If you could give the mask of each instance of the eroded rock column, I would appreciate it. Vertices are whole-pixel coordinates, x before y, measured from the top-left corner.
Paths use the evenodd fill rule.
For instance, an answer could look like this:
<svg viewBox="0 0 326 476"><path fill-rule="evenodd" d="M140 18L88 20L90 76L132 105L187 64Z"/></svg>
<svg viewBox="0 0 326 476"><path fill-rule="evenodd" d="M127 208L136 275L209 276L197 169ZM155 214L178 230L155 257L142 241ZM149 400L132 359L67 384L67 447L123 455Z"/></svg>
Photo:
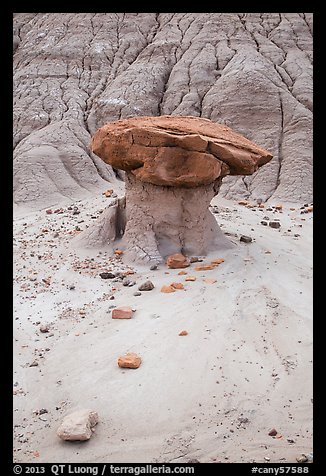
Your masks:
<svg viewBox="0 0 326 476"><path fill-rule="evenodd" d="M221 182L220 179L211 184L192 188L187 188L163 186L158 186L139 181L129 171L126 175L126 227L122 242L126 254L130 259L160 262L169 255L180 252L186 255L204 255L213 250L229 243L220 229L214 217L209 209L210 202L216 194Z"/></svg>

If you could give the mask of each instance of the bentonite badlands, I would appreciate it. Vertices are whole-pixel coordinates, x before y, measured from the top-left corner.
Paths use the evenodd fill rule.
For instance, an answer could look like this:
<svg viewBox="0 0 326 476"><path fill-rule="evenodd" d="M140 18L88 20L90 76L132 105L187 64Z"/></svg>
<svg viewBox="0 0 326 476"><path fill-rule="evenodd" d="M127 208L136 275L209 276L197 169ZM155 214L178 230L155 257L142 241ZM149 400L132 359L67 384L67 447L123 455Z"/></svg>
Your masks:
<svg viewBox="0 0 326 476"><path fill-rule="evenodd" d="M14 460L18 462L265 462L312 462L312 14L282 13L225 14L213 13L18 13L14 15L14 340ZM90 143L96 132L118 120L146 117L158 120L163 116L199 118L230 129L274 157L257 169L237 175L228 174L223 164L215 181L185 188L143 181L132 172L112 167L93 152ZM188 258L153 264L138 263L122 241L140 225L129 206L141 197L157 218L180 210L187 214L197 237L188 250ZM218 237L211 248L199 248L200 240L207 245L207 221ZM159 244L157 259L175 250L169 241ZM216 162L209 174L205 166L196 168L196 177L211 180ZM175 200L167 199L165 186L178 191ZM144 221L136 242L145 244ZM173 157L180 166L180 156Z"/></svg>

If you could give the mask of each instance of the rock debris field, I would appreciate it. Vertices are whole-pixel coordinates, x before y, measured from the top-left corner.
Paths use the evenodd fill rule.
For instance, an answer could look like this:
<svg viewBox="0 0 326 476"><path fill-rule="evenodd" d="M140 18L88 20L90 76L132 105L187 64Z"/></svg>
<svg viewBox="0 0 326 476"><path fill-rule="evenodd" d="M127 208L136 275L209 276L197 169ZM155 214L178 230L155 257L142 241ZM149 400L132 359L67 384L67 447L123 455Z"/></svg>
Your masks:
<svg viewBox="0 0 326 476"><path fill-rule="evenodd" d="M112 198L102 194L94 198L77 201L66 207L18 213L14 224L14 410L14 461L19 462L185 462L196 459L200 462L296 462L298 458L312 458L312 229L313 207L312 203L292 204L259 204L249 200L232 201L217 197L212 202L211 211L233 246L222 254L215 252L205 257L193 256L179 268L181 261L170 260L170 265L132 266L126 263L120 250L76 248L77 237L99 217ZM83 432L90 441L64 441L56 434L65 417L76 412L85 415L86 408L98 415L98 425ZM128 353L135 354L140 360L138 368L122 368L117 361ZM112 318L117 307L116 315L123 313L131 318ZM240 241L244 235L252 240Z"/></svg>

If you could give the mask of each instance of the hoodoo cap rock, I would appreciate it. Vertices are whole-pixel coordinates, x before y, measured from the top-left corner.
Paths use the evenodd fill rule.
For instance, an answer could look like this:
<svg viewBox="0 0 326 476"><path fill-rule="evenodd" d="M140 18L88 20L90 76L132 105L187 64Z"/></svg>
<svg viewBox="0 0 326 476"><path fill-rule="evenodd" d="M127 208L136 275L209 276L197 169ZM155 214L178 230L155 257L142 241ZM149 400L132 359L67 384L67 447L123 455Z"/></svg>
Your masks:
<svg viewBox="0 0 326 476"><path fill-rule="evenodd" d="M273 156L269 152L222 124L215 123L208 119L189 116L177 116L166 115L155 117L135 117L111 122L98 129L93 137L91 146L93 152L114 168L130 171L138 179L155 185L191 188L212 183L217 179L229 175L249 175L254 173L258 168L271 160Z"/></svg>

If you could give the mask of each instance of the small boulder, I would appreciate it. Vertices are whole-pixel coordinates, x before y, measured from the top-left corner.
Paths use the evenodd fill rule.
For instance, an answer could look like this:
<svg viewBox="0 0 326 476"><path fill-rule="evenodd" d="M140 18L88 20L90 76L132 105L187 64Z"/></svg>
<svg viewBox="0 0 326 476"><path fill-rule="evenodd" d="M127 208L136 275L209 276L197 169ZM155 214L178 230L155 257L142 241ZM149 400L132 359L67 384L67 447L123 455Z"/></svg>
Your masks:
<svg viewBox="0 0 326 476"><path fill-rule="evenodd" d="M128 368L135 369L139 367L141 363L141 359L137 354L133 353L128 353L123 356L118 357L118 366L122 368Z"/></svg>
<svg viewBox="0 0 326 476"><path fill-rule="evenodd" d="M149 291L153 289L154 288L154 284L150 281L149 280L141 284L138 288L139 291Z"/></svg>
<svg viewBox="0 0 326 476"><path fill-rule="evenodd" d="M277 431L274 427L273 429L269 431L268 435L272 437L276 436L278 432Z"/></svg>
<svg viewBox="0 0 326 476"><path fill-rule="evenodd" d="M186 330L182 330L181 333L180 331L178 335L180 336L184 336L188 335L188 332Z"/></svg>
<svg viewBox="0 0 326 476"><path fill-rule="evenodd" d="M196 277L194 276L189 275L189 277L188 275L185 279L185 281L191 282L189 281L196 281Z"/></svg>
<svg viewBox="0 0 326 476"><path fill-rule="evenodd" d="M81 409L83 410L78 410L66 416L63 420L60 426L57 431L57 435L63 440L78 441L82 441L89 440L92 435L92 429L98 422L98 415L95 411L88 409Z"/></svg>
<svg viewBox="0 0 326 476"><path fill-rule="evenodd" d="M168 256L166 263L169 268L173 269L184 268L189 266L190 265L190 261L187 257L180 253L176 253L176 254Z"/></svg>
<svg viewBox="0 0 326 476"><path fill-rule="evenodd" d="M118 307L113 309L112 312L112 319L128 319L132 318L133 312L133 311L130 306L126 306L122 307Z"/></svg>

